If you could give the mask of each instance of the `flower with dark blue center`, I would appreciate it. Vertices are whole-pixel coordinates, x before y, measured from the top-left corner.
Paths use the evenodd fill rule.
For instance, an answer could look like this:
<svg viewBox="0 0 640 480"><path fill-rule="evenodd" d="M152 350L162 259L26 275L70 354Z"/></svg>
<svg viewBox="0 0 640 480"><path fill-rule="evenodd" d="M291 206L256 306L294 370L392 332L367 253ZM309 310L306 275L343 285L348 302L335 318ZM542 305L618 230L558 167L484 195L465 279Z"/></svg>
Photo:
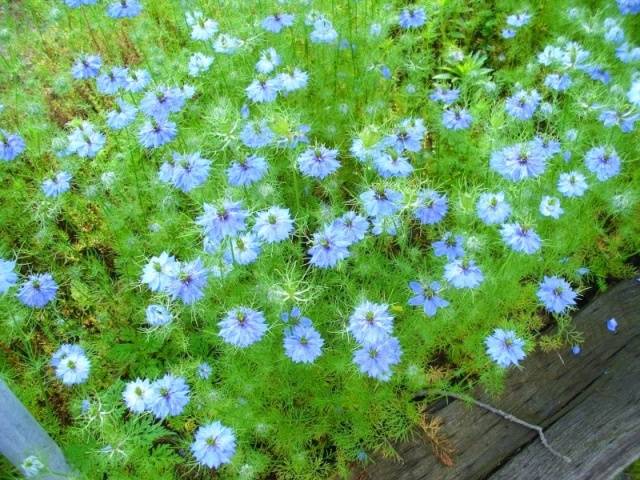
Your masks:
<svg viewBox="0 0 640 480"><path fill-rule="evenodd" d="M560 277L554 276L549 277L545 276L537 291L537 296L547 310L552 313L559 314L565 313L568 308L575 305L577 294L572 289L569 283L564 279Z"/></svg>
<svg viewBox="0 0 640 480"><path fill-rule="evenodd" d="M207 179L210 171L211 161L201 157L200 152L188 153L182 154L174 152L172 156L172 163L170 183L180 190L186 193L203 184Z"/></svg>
<svg viewBox="0 0 640 480"><path fill-rule="evenodd" d="M319 332L313 326L310 320L304 317L297 324L285 329L283 342L285 354L288 357L295 363L313 363L321 354L324 341Z"/></svg>
<svg viewBox="0 0 640 480"><path fill-rule="evenodd" d="M334 221L333 226L335 229L339 230L345 239L350 245L355 243L364 239L369 227L369 223L366 218L365 218L352 211L348 211L339 218Z"/></svg>
<svg viewBox="0 0 640 480"><path fill-rule="evenodd" d="M442 115L442 120L443 124L447 129L456 131L466 129L470 127L473 119L471 115L466 108L450 108L449 109L445 109Z"/></svg>
<svg viewBox="0 0 640 480"><path fill-rule="evenodd" d="M99 73L102 63L101 56L94 54L86 54L88 55L83 55L76 59L71 69L72 76L76 79L83 80L96 77Z"/></svg>
<svg viewBox="0 0 640 480"><path fill-rule="evenodd" d="M268 170L268 163L264 157L257 155L249 155L245 158L231 163L227 170L227 177L230 185L238 187L248 186L261 180Z"/></svg>
<svg viewBox="0 0 640 480"><path fill-rule="evenodd" d="M263 19L261 23L262 28L267 31L273 33L278 33L284 29L284 28L292 26L295 18L293 14L283 13L278 12Z"/></svg>
<svg viewBox="0 0 640 480"><path fill-rule="evenodd" d="M172 322L173 317L170 311L165 307L161 305L156 304L152 304L147 307L145 311L146 319L147 323L152 327L156 327L163 326L168 324Z"/></svg>
<svg viewBox="0 0 640 480"><path fill-rule="evenodd" d="M578 197L582 196L588 187L585 176L577 171L571 171L573 172L563 173L559 176L557 187L559 192L566 197Z"/></svg>
<svg viewBox="0 0 640 480"><path fill-rule="evenodd" d="M176 416L181 414L189 401L190 388L183 377L176 377L170 374L168 374L152 383L148 401L148 407L155 417L162 420L170 416Z"/></svg>
<svg viewBox="0 0 640 480"><path fill-rule="evenodd" d="M455 102L459 97L460 93L460 89L445 89L441 87L436 87L430 95L429 98L434 101L440 102L446 105L449 105Z"/></svg>
<svg viewBox="0 0 640 480"><path fill-rule="evenodd" d="M505 39L509 39L514 38L516 34L516 30L515 30L511 28L506 28L501 31L501 37Z"/></svg>
<svg viewBox="0 0 640 480"><path fill-rule="evenodd" d="M0 257L0 294L6 293L10 287L16 284L18 277L14 270L16 263L14 260L5 260Z"/></svg>
<svg viewBox="0 0 640 480"><path fill-rule="evenodd" d="M349 323L347 329L354 337L358 343L363 344L381 341L392 334L394 317L389 312L389 306L386 304L378 304L366 300L358 304L349 318Z"/></svg>
<svg viewBox="0 0 640 480"><path fill-rule="evenodd" d="M538 234L530 227L521 225L520 223L506 223L501 226L500 233L503 241L514 251L528 254L532 254L538 251L541 247L541 240Z"/></svg>
<svg viewBox="0 0 640 480"><path fill-rule="evenodd" d="M525 11L507 16L506 23L510 26L516 28L520 28L526 25L531 21L532 15L526 11Z"/></svg>
<svg viewBox="0 0 640 480"><path fill-rule="evenodd" d="M424 225L431 225L440 222L444 217L448 210L448 201L446 195L440 194L434 190L429 189L419 191L415 204L414 216Z"/></svg>
<svg viewBox="0 0 640 480"><path fill-rule="evenodd" d="M461 235L454 235L450 232L446 232L442 238L442 239L433 243L434 254L439 257L445 256L449 262L464 255L464 247L463 249L464 240Z"/></svg>
<svg viewBox="0 0 640 480"><path fill-rule="evenodd" d="M118 91L126 86L128 74L127 68L119 67L112 67L109 71L99 75L96 79L96 85L98 92L108 95L115 95Z"/></svg>
<svg viewBox="0 0 640 480"><path fill-rule="evenodd" d="M170 142L177 136L177 128L175 123L166 119L153 119L144 123L138 132L138 139L141 145L146 148L157 148Z"/></svg>
<svg viewBox="0 0 640 480"><path fill-rule="evenodd" d="M55 299L58 288L58 286L50 273L36 274L30 275L26 281L21 286L17 294L18 299L26 306L34 308L42 308Z"/></svg>
<svg viewBox="0 0 640 480"><path fill-rule="evenodd" d="M225 238L235 236L246 228L246 220L249 213L242 208L242 203L229 200L223 200L221 207L206 203L203 205L204 211L196 220L196 224L202 227L204 235L214 242L219 243Z"/></svg>
<svg viewBox="0 0 640 480"><path fill-rule="evenodd" d="M310 39L312 43L323 43L327 44L332 43L336 41L338 37L338 33L333 26L332 22L326 18L321 16L313 22L313 29L310 35Z"/></svg>
<svg viewBox="0 0 640 480"><path fill-rule="evenodd" d="M179 112L183 107L185 103L185 97L181 89L176 87L159 86L151 90L147 91L140 102L140 110L146 115L157 120L166 119L169 114Z"/></svg>
<svg viewBox="0 0 640 480"><path fill-rule="evenodd" d="M400 13L398 22L401 27L405 29L419 28L425 24L427 17L424 8L420 7L413 8L407 8L403 9Z"/></svg>
<svg viewBox="0 0 640 480"><path fill-rule="evenodd" d="M248 98L255 103L270 103L275 101L280 90L280 83L277 78L270 78L264 79L254 79L245 90Z"/></svg>
<svg viewBox="0 0 640 480"><path fill-rule="evenodd" d="M208 467L217 469L222 465L230 462L236 451L236 439L234 431L218 421L215 421L202 426L196 431L193 444L192 442L190 449L198 464Z"/></svg>
<svg viewBox="0 0 640 480"><path fill-rule="evenodd" d="M117 98L115 104L114 109L108 112L106 122L109 127L114 130L119 130L126 127L135 120L137 113L137 108L129 103L120 98Z"/></svg>
<svg viewBox="0 0 640 480"><path fill-rule="evenodd" d="M607 180L619 174L621 166L620 158L615 150L616 149L600 146L590 149L585 156L585 163L588 170L594 174L598 180L603 181Z"/></svg>
<svg viewBox="0 0 640 480"><path fill-rule="evenodd" d="M244 145L250 148L259 148L267 146L275 139L275 135L265 120L260 121L251 121L246 124L240 133L240 139Z"/></svg>
<svg viewBox="0 0 640 480"><path fill-rule="evenodd" d="M375 189L370 189L360 194L359 198L362 202L366 213L370 216L379 218L389 216L399 211L404 197L402 193L389 188L373 188Z"/></svg>
<svg viewBox="0 0 640 480"><path fill-rule="evenodd" d="M68 145L67 149L68 153L74 153L83 158L94 158L102 149L106 141L105 135L95 129L95 128L91 123L84 121L80 126L75 128L68 136Z"/></svg>
<svg viewBox="0 0 640 480"><path fill-rule="evenodd" d="M398 152L402 152L406 150L414 153L421 151L424 137L426 133L426 128L422 119L413 119L409 118L402 121L398 129L392 134L385 137L383 145L395 148Z"/></svg>
<svg viewBox="0 0 640 480"><path fill-rule="evenodd" d="M301 153L298 157L297 162L298 167L302 174L313 178L322 179L335 172L340 167L340 163L337 158L338 154L338 150L326 148L323 144L314 148L310 148Z"/></svg>
<svg viewBox="0 0 640 480"><path fill-rule="evenodd" d="M640 0L616 0L619 9L622 15L634 15L640 13Z"/></svg>
<svg viewBox="0 0 640 480"><path fill-rule="evenodd" d="M394 336L388 336L378 342L364 345L359 349L354 352L353 360L361 372L375 379L382 381L388 381L392 375L391 367L399 363L402 353L399 341Z"/></svg>
<svg viewBox="0 0 640 480"><path fill-rule="evenodd" d="M180 264L180 269L176 277L172 279L167 289L169 293L174 300L179 299L185 304L190 305L201 299L205 295L203 290L207 285L209 270L205 268L200 258L197 258L190 262Z"/></svg>
<svg viewBox="0 0 640 480"><path fill-rule="evenodd" d="M500 329L498 328L490 335L485 339L486 351L490 358L501 367L505 368L511 365L518 366L520 361L525 358L526 355L523 349L524 345L524 341L517 337L514 331Z"/></svg>
<svg viewBox="0 0 640 480"><path fill-rule="evenodd" d="M505 109L508 114L514 118L521 120L527 120L532 118L540 103L541 98L539 94L536 90L527 91L523 90L520 90L506 100Z"/></svg>
<svg viewBox="0 0 640 480"><path fill-rule="evenodd" d="M408 304L412 306L417 306L422 307L424 312L427 316L432 317L436 315L438 309L446 307L450 304L448 301L440 297L441 286L439 282L435 281L425 285L417 281L409 281L409 286L415 295L409 299Z"/></svg>
<svg viewBox="0 0 640 480"><path fill-rule="evenodd" d="M490 167L505 178L515 182L528 178L532 178L537 177L543 174L546 168L547 158L547 154L539 148L535 142L531 141L526 143L520 143L506 147L491 154L490 163Z"/></svg>
<svg viewBox="0 0 640 480"><path fill-rule="evenodd" d="M559 92L563 92L567 90L571 87L572 83L571 77L567 74L557 74L553 73L546 76L544 81L544 85L550 89Z"/></svg>
<svg viewBox="0 0 640 480"><path fill-rule="evenodd" d="M257 213L253 230L258 237L263 241L267 243L273 243L280 242L287 239L293 230L293 222L288 209L275 206L273 206L268 209Z"/></svg>
<svg viewBox="0 0 640 480"><path fill-rule="evenodd" d="M484 277L481 271L474 261L464 257L452 261L445 266L444 277L451 285L458 289L465 288L475 288L483 282Z"/></svg>
<svg viewBox="0 0 640 480"><path fill-rule="evenodd" d="M68 172L62 171L53 177L45 180L42 183L42 190L45 196L52 198L56 197L70 189L70 183L72 176Z"/></svg>
<svg viewBox="0 0 640 480"><path fill-rule="evenodd" d="M341 231L333 226L329 225L324 227L321 231L314 233L312 241L312 246L308 249L308 253L311 257L310 264L320 268L333 268L337 263L346 258L350 255L348 248L350 244Z"/></svg>
<svg viewBox="0 0 640 480"><path fill-rule="evenodd" d="M485 193L481 194L476 204L476 211L479 218L487 225L504 223L507 220L511 213L511 208L509 204L505 199L505 196L503 192L498 192L496 193Z"/></svg>
<svg viewBox="0 0 640 480"><path fill-rule="evenodd" d="M11 161L18 157L25 149L26 145L22 137L16 133L10 133L4 130L0 129L0 160L5 161Z"/></svg>
<svg viewBox="0 0 640 480"><path fill-rule="evenodd" d="M142 7L139 0L115 0L109 5L107 9L107 13L110 17L118 19L125 18L132 18L137 16L142 12Z"/></svg>
<svg viewBox="0 0 640 480"><path fill-rule="evenodd" d="M222 320L218 324L220 329L219 336L226 342L236 347L245 348L257 342L263 337L267 330L267 325L263 313L250 308L241 306L231 309Z"/></svg>
<svg viewBox="0 0 640 480"><path fill-rule="evenodd" d="M145 89L151 80L150 75L147 70L143 69L138 69L129 72L124 89L129 92L134 93L140 92Z"/></svg>

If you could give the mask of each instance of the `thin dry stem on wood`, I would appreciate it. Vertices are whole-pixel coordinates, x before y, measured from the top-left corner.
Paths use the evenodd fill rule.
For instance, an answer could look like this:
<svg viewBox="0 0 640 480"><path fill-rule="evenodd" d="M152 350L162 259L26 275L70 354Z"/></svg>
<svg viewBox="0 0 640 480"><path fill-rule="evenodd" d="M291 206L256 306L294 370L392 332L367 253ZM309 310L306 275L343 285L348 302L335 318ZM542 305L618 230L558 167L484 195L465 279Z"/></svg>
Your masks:
<svg viewBox="0 0 640 480"><path fill-rule="evenodd" d="M431 445L434 454L438 461L447 467L451 467L454 465L453 456L455 452L455 448L448 439L442 434L441 430L443 421L438 417L429 416L424 410L421 415L419 424L423 432L425 437Z"/></svg>
<svg viewBox="0 0 640 480"><path fill-rule="evenodd" d="M493 413L507 420L530 429L536 431L542 444L550 453L568 463L571 463L571 459L555 450L549 443L543 432L543 428L537 425L527 422L516 417L509 413L468 396L445 391L428 391L431 393L447 397L454 398L458 400L470 402L477 406Z"/></svg>

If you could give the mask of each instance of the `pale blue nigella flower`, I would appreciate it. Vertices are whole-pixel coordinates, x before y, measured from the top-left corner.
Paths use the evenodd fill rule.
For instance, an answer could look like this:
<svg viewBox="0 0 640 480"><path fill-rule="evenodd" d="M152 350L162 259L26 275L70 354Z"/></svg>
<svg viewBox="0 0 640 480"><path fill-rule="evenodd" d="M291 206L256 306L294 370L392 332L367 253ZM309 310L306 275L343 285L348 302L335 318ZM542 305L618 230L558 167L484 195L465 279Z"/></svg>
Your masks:
<svg viewBox="0 0 640 480"><path fill-rule="evenodd" d="M572 290L570 285L567 281L560 277L554 276L549 277L545 276L537 291L537 296L547 310L552 313L559 314L565 313L568 308L575 305L577 294Z"/></svg>
<svg viewBox="0 0 640 480"><path fill-rule="evenodd" d="M443 308L448 306L449 302L439 296L439 294L441 287L440 283L436 281L432 282L426 286L419 282L415 281L410 281L409 286L415 295L409 299L408 304L412 306L417 306L422 307L425 314L430 317L434 316L439 308Z"/></svg>
<svg viewBox="0 0 640 480"><path fill-rule="evenodd" d="M180 415L189 401L190 389L184 378L168 374L160 379L153 382L151 386L151 391L148 402L148 408L156 418L162 420L169 416L173 416Z"/></svg>
<svg viewBox="0 0 640 480"><path fill-rule="evenodd" d="M209 468L218 468L222 465L230 462L236 451L236 438L233 430L225 426L218 421L215 421L200 427L195 434L194 440L190 447L191 452L198 463Z"/></svg>
<svg viewBox="0 0 640 480"><path fill-rule="evenodd" d="M247 307L237 307L230 310L218 324L220 329L219 336L226 342L234 346L242 348L248 347L261 339L267 331L267 325L263 313Z"/></svg>
<svg viewBox="0 0 640 480"><path fill-rule="evenodd" d="M513 365L518 366L520 361L526 357L525 353L523 349L524 345L524 341L517 337L514 331L500 329L498 328L489 336L485 339L486 351L493 361L503 368Z"/></svg>
<svg viewBox="0 0 640 480"><path fill-rule="evenodd" d="M21 286L17 294L19 301L28 307L37 308L42 308L54 300L58 289L58 286L50 273L36 274L30 275L26 281Z"/></svg>

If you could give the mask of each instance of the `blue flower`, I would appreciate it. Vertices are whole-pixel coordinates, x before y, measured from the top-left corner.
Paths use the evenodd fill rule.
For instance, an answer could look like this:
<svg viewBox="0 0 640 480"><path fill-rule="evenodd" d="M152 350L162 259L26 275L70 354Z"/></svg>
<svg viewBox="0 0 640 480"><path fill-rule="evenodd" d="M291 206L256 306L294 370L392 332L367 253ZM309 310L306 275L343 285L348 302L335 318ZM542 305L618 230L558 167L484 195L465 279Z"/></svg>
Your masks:
<svg viewBox="0 0 640 480"><path fill-rule="evenodd" d="M505 199L505 196L503 192L498 192L496 193L483 193L479 198L476 205L476 211L479 218L487 225L504 223L511 214L511 208L509 204Z"/></svg>
<svg viewBox="0 0 640 480"><path fill-rule="evenodd" d="M530 227L521 225L520 223L506 223L501 226L500 233L503 241L514 251L528 254L532 254L538 251L541 246L541 240L537 233Z"/></svg>
<svg viewBox="0 0 640 480"><path fill-rule="evenodd" d="M445 109L442 116L442 121L445 128L452 130L461 130L466 129L470 127L473 119L471 115L466 108L459 108L457 109Z"/></svg>
<svg viewBox="0 0 640 480"><path fill-rule="evenodd" d="M50 197L56 197L61 194L69 190L72 177L70 174L64 171L61 171L52 178L44 180L42 183L42 189L45 196Z"/></svg>
<svg viewBox="0 0 640 480"><path fill-rule="evenodd" d="M611 78L610 73L595 65L590 65L581 69L593 80L598 81L606 85L610 82Z"/></svg>
<svg viewBox="0 0 640 480"><path fill-rule="evenodd" d="M147 285L152 292L166 292L169 286L177 277L180 270L180 266L175 257L163 251L160 256L152 257L143 269L143 273L141 278L141 282Z"/></svg>
<svg viewBox="0 0 640 480"><path fill-rule="evenodd" d="M150 381L146 379L141 379L139 378L134 381L128 382L127 383L122 395L124 402L129 410L134 413L142 413L148 410L150 401L152 394L152 386Z"/></svg>
<svg viewBox="0 0 640 480"><path fill-rule="evenodd" d="M262 179L268 170L268 164L264 157L256 155L248 155L247 157L241 160L233 162L227 169L227 176L230 185L238 187L250 185Z"/></svg>
<svg viewBox="0 0 640 480"><path fill-rule="evenodd" d="M408 159L393 149L389 149L385 151L375 152L373 155L373 162L377 171L383 178L398 177L408 177L413 171L413 167Z"/></svg>
<svg viewBox="0 0 640 480"><path fill-rule="evenodd" d="M220 329L219 336L226 342L237 347L244 348L249 346L257 342L263 337L267 330L267 325L263 313L250 308L241 306L232 309L226 314L225 318L218 323Z"/></svg>
<svg viewBox="0 0 640 480"><path fill-rule="evenodd" d="M516 28L520 28L526 25L531 21L532 15L527 12L528 11L524 11L519 13L507 16L506 23L510 26Z"/></svg>
<svg viewBox="0 0 640 480"><path fill-rule="evenodd" d="M261 251L261 245L257 236L253 233L244 233L230 240L230 245L223 255L224 260L229 264L236 263L242 265L247 265L256 261Z"/></svg>
<svg viewBox="0 0 640 480"><path fill-rule="evenodd" d="M56 377L60 379L64 385L69 386L86 382L89 376L91 364L83 349L78 345L64 344L53 354L51 363L54 368Z"/></svg>
<svg viewBox="0 0 640 480"><path fill-rule="evenodd" d="M632 15L640 13L640 0L616 0L621 14L626 15Z"/></svg>
<svg viewBox="0 0 640 480"><path fill-rule="evenodd" d="M561 206L559 198L548 196L544 196L541 201L539 209L540 213L544 216L553 218L557 220L564 211Z"/></svg>
<svg viewBox="0 0 640 480"><path fill-rule="evenodd" d="M475 288L481 284L484 279L483 274L474 261L465 257L454 260L447 264L445 267L444 277L450 284L459 289L464 288Z"/></svg>
<svg viewBox="0 0 640 480"><path fill-rule="evenodd" d="M190 389L184 378L168 374L163 377L153 382L151 386L151 392L149 396L149 400L148 407L155 417L162 420L169 416L175 416L181 414L185 407L189 402Z"/></svg>
<svg viewBox="0 0 640 480"><path fill-rule="evenodd" d="M147 70L143 69L139 69L132 71L130 71L126 79L124 89L129 92L134 93L140 92L145 89L150 82L151 78Z"/></svg>
<svg viewBox="0 0 640 480"><path fill-rule="evenodd" d="M505 107L507 113L514 118L521 120L526 120L531 119L539 105L541 98L536 90L527 91L523 90L520 90L506 100Z"/></svg>
<svg viewBox="0 0 640 480"><path fill-rule="evenodd" d="M146 122L140 129L138 133L138 138L142 146L146 148L157 148L170 142L174 139L177 133L177 128L174 122L164 119L157 120L153 119Z"/></svg>
<svg viewBox="0 0 640 480"><path fill-rule="evenodd" d="M307 86L309 76L307 72L303 71L298 68L294 68L292 72L285 72L279 73L276 77L276 79L279 83L281 91L285 94L301 89Z"/></svg>
<svg viewBox="0 0 640 480"><path fill-rule="evenodd" d="M96 130L94 126L88 122L82 122L80 126L75 128L68 136L68 152L77 154L80 158L94 158L102 149L106 141L105 135Z"/></svg>
<svg viewBox="0 0 640 480"><path fill-rule="evenodd" d="M385 234L393 236L397 235L397 230L398 226L401 222L400 218L396 215L390 215L392 216L374 217L371 219L371 223L372 227L371 231L373 235L379 236Z"/></svg>
<svg viewBox="0 0 640 480"><path fill-rule="evenodd" d="M280 242L287 239L293 230L293 222L288 209L275 206L273 206L268 209L257 213L253 230L260 239L267 243L273 243Z"/></svg>
<svg viewBox="0 0 640 480"><path fill-rule="evenodd" d="M206 41L211 39L219 30L219 26L217 22L209 18L205 18L201 11L186 12L186 24L192 28L191 37L194 40Z"/></svg>
<svg viewBox="0 0 640 480"><path fill-rule="evenodd" d="M170 311L165 307L161 305L156 304L152 304L147 307L145 311L146 316L146 320L149 325L153 327L163 326L171 323L173 317Z"/></svg>
<svg viewBox="0 0 640 480"><path fill-rule="evenodd" d="M366 218L363 217L352 211L348 211L339 218L334 221L333 225L350 245L364 239L369 227L369 223Z"/></svg>
<svg viewBox="0 0 640 480"><path fill-rule="evenodd" d="M92 54L94 55L83 55L76 59L71 69L72 76L76 79L81 80L92 78L96 77L99 73L102 63L101 57L98 55Z"/></svg>
<svg viewBox="0 0 640 480"><path fill-rule="evenodd" d="M112 67L110 71L99 75L96 79L96 86L99 93L110 95L116 94L120 89L125 87L127 83L128 72L127 68L119 67Z"/></svg>
<svg viewBox="0 0 640 480"><path fill-rule="evenodd" d="M50 273L36 274L30 275L26 281L21 286L17 294L19 300L26 306L34 308L42 308L55 299L58 288L58 286Z"/></svg>
<svg viewBox="0 0 640 480"><path fill-rule="evenodd" d="M402 193L388 188L376 188L374 189L370 189L360 194L359 198L362 202L367 215L374 217L383 217L391 215L397 212L401 207L401 203L404 197Z"/></svg>
<svg viewBox="0 0 640 480"><path fill-rule="evenodd" d="M563 173L559 176L557 187L559 192L566 197L578 197L582 196L588 187L585 176L578 172L572 171L573 172Z"/></svg>
<svg viewBox="0 0 640 480"><path fill-rule="evenodd" d="M428 189L419 191L415 204L414 216L423 224L430 225L440 222L444 217L448 210L448 201L446 195L442 194L442 195L433 190Z"/></svg>
<svg viewBox="0 0 640 480"><path fill-rule="evenodd" d="M165 162L161 168L161 179L171 183L180 190L186 193L203 184L208 178L211 162L207 159L202 158L199 152L181 154L174 152L172 156L172 163Z"/></svg>
<svg viewBox="0 0 640 480"><path fill-rule="evenodd" d="M218 421L201 426L195 433L194 441L190 447L191 452L198 463L210 468L217 468L224 464L230 463L236 451L236 439L234 431Z"/></svg>
<svg viewBox="0 0 640 480"><path fill-rule="evenodd" d="M310 35L310 39L312 43L323 43L327 44L335 42L338 36L338 35L332 24L329 20L324 17L320 17L314 21L313 25L313 29Z"/></svg>
<svg viewBox="0 0 640 480"><path fill-rule="evenodd" d="M546 168L547 154L539 148L536 143L532 142L520 143L510 146L504 148L491 154L490 165L492 169L507 179L516 182L524 179L537 177L543 174Z"/></svg>
<svg viewBox="0 0 640 480"><path fill-rule="evenodd" d="M72 8L77 8L81 6L85 6L92 5L96 4L97 0L64 0L64 3L68 6Z"/></svg>
<svg viewBox="0 0 640 480"><path fill-rule="evenodd" d="M418 306L422 307L425 314L430 317L435 316L439 308L443 308L448 306L449 302L438 295L441 290L441 286L439 282L435 281L426 286L417 281L412 281L408 283L410 288L414 293L415 295L409 299L408 304L412 306Z"/></svg>
<svg viewBox="0 0 640 480"><path fill-rule="evenodd" d="M14 270L16 263L14 260L5 260L0 257L0 294L6 293L10 287L16 284L18 277Z"/></svg>
<svg viewBox="0 0 640 480"><path fill-rule="evenodd" d="M346 258L350 255L348 248L350 244L340 230L331 225L324 227L321 231L314 233L312 241L312 245L308 250L308 254L311 256L310 263L315 266L321 268L332 268L340 261Z"/></svg>
<svg viewBox="0 0 640 480"><path fill-rule="evenodd" d="M389 313L387 304L378 304L365 300L356 307L350 317L347 329L354 337L358 343L364 344L382 341L392 333L394 317Z"/></svg>
<svg viewBox="0 0 640 480"><path fill-rule="evenodd" d="M501 37L505 39L509 39L514 38L516 34L516 30L510 28L506 28L501 31Z"/></svg>
<svg viewBox="0 0 640 480"><path fill-rule="evenodd" d="M628 101L637 107L640 107L640 78L632 83L631 87L627 93L627 97Z"/></svg>
<svg viewBox="0 0 640 480"><path fill-rule="evenodd" d="M270 78L268 79L254 79L245 90L248 98L255 103L270 103L276 100L278 94L280 89L280 82L275 78Z"/></svg>
<svg viewBox="0 0 640 480"><path fill-rule="evenodd" d="M302 174L313 178L322 179L335 172L340 167L340 163L337 159L338 151L334 149L329 149L322 145L314 148L310 148L301 153L298 157L297 162L298 167Z"/></svg>
<svg viewBox="0 0 640 480"><path fill-rule="evenodd" d="M309 320L305 318L295 325L286 329L283 343L286 356L296 363L313 363L317 357L321 355L324 342L319 332L313 326Z"/></svg>
<svg viewBox="0 0 640 480"><path fill-rule="evenodd" d="M513 365L518 366L520 361L526 357L525 353L523 349L524 345L524 341L517 337L514 331L500 329L498 328L489 336L485 339L486 351L493 361L503 368Z"/></svg>
<svg viewBox="0 0 640 480"><path fill-rule="evenodd" d="M446 256L447 260L451 261L464 256L464 250L463 245L464 241L462 236L458 235L454 236L451 232L446 232L442 238L442 239L433 243L434 254L439 257L442 256Z"/></svg>
<svg viewBox="0 0 640 480"><path fill-rule="evenodd" d="M26 145L22 137L16 133L12 134L4 130L0 129L0 160L5 161L11 161L18 157L25 149Z"/></svg>
<svg viewBox="0 0 640 480"><path fill-rule="evenodd" d="M210 364L206 362L202 362L197 366L196 373L198 377L204 380L209 379L212 373L212 368Z"/></svg>
<svg viewBox="0 0 640 480"><path fill-rule="evenodd" d="M394 336L389 336L376 343L364 345L359 349L354 352L353 360L361 372L377 380L386 381L390 379L392 374L391 367L399 363L402 353L399 341Z"/></svg>
<svg viewBox="0 0 640 480"><path fill-rule="evenodd" d="M627 42L626 42L616 47L616 56L621 62L626 63L634 63L640 60L640 47L636 47Z"/></svg>
<svg viewBox="0 0 640 480"><path fill-rule="evenodd" d="M119 130L126 127L135 120L137 113L137 108L129 103L120 98L117 98L115 104L115 109L108 112L106 124L113 130Z"/></svg>
<svg viewBox="0 0 640 480"><path fill-rule="evenodd" d="M265 18L261 23L262 28L267 31L273 33L278 33L284 28L292 26L295 18L293 14L284 13L284 12L282 13L276 13Z"/></svg>
<svg viewBox="0 0 640 480"><path fill-rule="evenodd" d="M399 15L399 19L398 23L402 28L407 29L417 28L422 26L425 24L427 16L423 8L418 7L416 8L406 8L401 11Z"/></svg>
<svg viewBox="0 0 640 480"><path fill-rule="evenodd" d="M191 55L188 64L188 71L189 75L193 77L197 77L209 70L215 58L206 55L200 52L198 52Z"/></svg>
<svg viewBox="0 0 640 480"><path fill-rule="evenodd" d="M419 152L422 148L422 142L426 132L426 128L422 119L404 119L401 123L399 128L392 135L388 135L384 140L384 145L395 148L398 152L402 152L406 150L412 152Z"/></svg>
<svg viewBox="0 0 640 480"><path fill-rule="evenodd" d="M621 163L620 158L614 149L600 146L590 149L585 156L585 164L589 171L595 174L597 179L601 181L604 181L617 175L620 171Z"/></svg>
<svg viewBox="0 0 640 480"><path fill-rule="evenodd" d="M240 139L244 145L250 148L260 148L269 145L274 140L275 135L269 127L267 122L263 120L259 122L248 122L240 133Z"/></svg>
<svg viewBox="0 0 640 480"><path fill-rule="evenodd" d="M185 97L181 89L176 87L159 86L145 93L140 103L140 110L146 115L157 120L166 119L169 114L179 112L183 107L185 103Z"/></svg>
<svg viewBox="0 0 640 480"><path fill-rule="evenodd" d="M460 89L445 89L441 87L437 87L430 95L429 98L434 101L440 102L446 105L449 105L455 102L459 97L460 93Z"/></svg>
<svg viewBox="0 0 640 480"><path fill-rule="evenodd" d="M618 328L618 323L615 318L610 318L610 319L606 321L606 326L609 331L613 333L616 333Z"/></svg>
<svg viewBox="0 0 640 480"><path fill-rule="evenodd" d="M209 272L204 266L200 258L197 258L191 262L180 264L180 269L176 277L172 279L168 287L168 292L174 300L179 298L185 304L190 305L202 298L204 294L203 290L206 286L208 278Z"/></svg>
<svg viewBox="0 0 640 480"><path fill-rule="evenodd" d="M211 204L205 203L203 207L205 212L196 219L196 223L203 228L204 235L214 242L219 243L226 237L233 237L246 228L246 219L248 215L247 211L242 208L242 203L229 200L224 200L221 206L217 207Z"/></svg>
<svg viewBox="0 0 640 480"><path fill-rule="evenodd" d="M107 13L110 17L118 19L121 18L131 18L139 15L142 10L142 7L138 0L116 0L108 6Z"/></svg>
<svg viewBox="0 0 640 480"><path fill-rule="evenodd" d="M575 305L577 294L572 290L570 285L567 281L560 277L554 276L549 277L545 276L543 280L539 285L537 292L537 296L547 310L556 314L562 314L570 307Z"/></svg>
<svg viewBox="0 0 640 480"><path fill-rule="evenodd" d="M563 92L567 90L572 84L571 77L567 74L554 74L556 73L547 75L544 81L544 85L551 89L559 92Z"/></svg>

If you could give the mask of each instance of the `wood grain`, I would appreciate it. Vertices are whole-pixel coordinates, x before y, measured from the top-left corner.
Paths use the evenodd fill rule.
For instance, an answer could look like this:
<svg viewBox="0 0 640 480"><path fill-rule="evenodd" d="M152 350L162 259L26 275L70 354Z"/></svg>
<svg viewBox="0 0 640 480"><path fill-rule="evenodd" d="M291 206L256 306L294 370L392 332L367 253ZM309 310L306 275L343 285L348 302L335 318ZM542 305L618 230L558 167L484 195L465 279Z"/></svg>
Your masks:
<svg viewBox="0 0 640 480"><path fill-rule="evenodd" d="M574 461L568 466L545 450L534 432L507 421L491 413L456 400L434 413L445 421L443 430L458 452L454 467L444 467L434 457L429 446L418 437L412 441L396 447L403 462L383 460L367 468L368 477L373 480L524 479L608 479L640 455L640 393L640 285L635 279L620 283L596 298L575 316L576 325L584 334L585 340L581 355L536 352L523 362L523 369L510 371L503 396L492 399L479 390L473 394L476 398L508 412L526 421L543 426L548 440L556 450L571 457ZM605 321L614 316L619 324L618 334L613 334L606 329Z"/></svg>

